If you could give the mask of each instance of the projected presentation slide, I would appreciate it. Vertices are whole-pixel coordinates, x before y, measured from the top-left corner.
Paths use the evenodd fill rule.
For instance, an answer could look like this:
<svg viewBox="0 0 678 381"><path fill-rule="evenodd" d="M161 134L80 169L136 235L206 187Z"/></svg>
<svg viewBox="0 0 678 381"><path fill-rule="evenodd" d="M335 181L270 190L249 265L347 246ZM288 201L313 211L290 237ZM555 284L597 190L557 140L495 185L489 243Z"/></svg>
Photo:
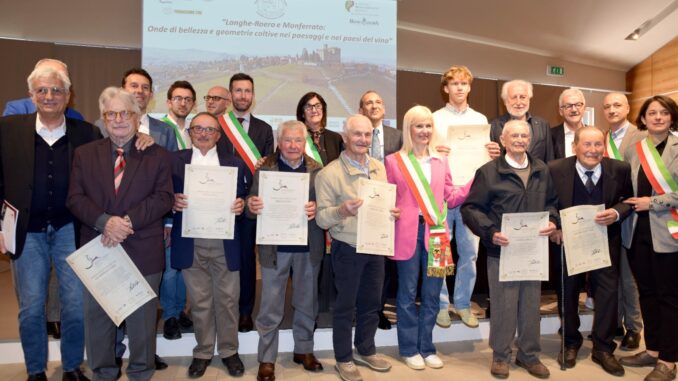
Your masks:
<svg viewBox="0 0 678 381"><path fill-rule="evenodd" d="M360 97L366 90L376 90L385 101L387 125L395 126L396 94L396 38L397 4L395 0L350 1L334 0L143 0L143 39L142 56L143 66L154 78L154 100L149 106L149 113L164 115L167 111L166 92L173 81L184 80L191 82L197 93L196 112L206 110L203 98L209 88L216 85L227 87L229 78L235 73L243 72L253 76L255 83L255 102L252 113L276 127L281 121L295 119L297 102L306 92L313 91L322 95L328 104L328 129L339 130L346 117L358 111Z"/></svg>

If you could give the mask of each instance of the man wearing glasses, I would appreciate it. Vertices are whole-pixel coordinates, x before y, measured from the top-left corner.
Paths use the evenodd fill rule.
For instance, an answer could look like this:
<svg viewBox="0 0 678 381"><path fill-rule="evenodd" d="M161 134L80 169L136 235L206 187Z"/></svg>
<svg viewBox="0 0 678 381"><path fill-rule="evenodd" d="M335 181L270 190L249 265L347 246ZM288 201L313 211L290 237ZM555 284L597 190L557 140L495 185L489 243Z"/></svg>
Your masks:
<svg viewBox="0 0 678 381"><path fill-rule="evenodd" d="M74 218L65 206L68 189L72 153L75 148L100 138L99 130L89 123L65 117L64 112L70 97L70 80L66 72L47 66L39 66L28 77L29 93L37 109L37 113L0 117L0 198L14 206L19 212L16 224L15 249L9 252L3 237L0 233L0 252L8 254L12 259L14 282L19 304L19 331L29 380L47 380L45 373L47 365L47 339L45 310L50 268L53 263L58 280L61 309L62 334L60 346L64 380L87 380L80 370L84 352L83 288L81 283L64 259L75 250Z"/></svg>
<svg viewBox="0 0 678 381"><path fill-rule="evenodd" d="M220 86L213 86L204 97L206 111L216 117L218 117L226 113L232 103L231 99L231 95L228 89L224 87Z"/></svg>
<svg viewBox="0 0 678 381"><path fill-rule="evenodd" d="M238 355L238 302L240 291L240 226L236 221L234 235L232 240L182 238L182 210L191 207L191 199L184 193L185 164L211 166L229 166L238 168L237 198L232 201L231 211L239 216L244 208L244 198L247 194L245 176L251 181L251 176L243 161L216 144L221 139L220 127L216 117L206 112L201 112L191 120L190 135L192 139L192 148L174 153L172 160L172 178L175 192L174 221L172 232L172 262L175 267L182 270L191 306L195 336L197 343L193 350L193 359L188 370L188 376L193 379L203 376L212 358L216 344L217 353L231 376L241 376L244 372L244 366Z"/></svg>
<svg viewBox="0 0 678 381"><path fill-rule="evenodd" d="M575 131L584 126L582 121L586 105L585 98L581 90L574 88L567 88L559 95L559 113L564 119L563 123L552 128L551 133L554 155L554 159L558 159L573 156L572 144L574 140Z"/></svg>
<svg viewBox="0 0 678 381"><path fill-rule="evenodd" d="M167 100L168 114L161 120L169 125L174 130L179 150L191 148L191 138L188 133L186 122L188 116L195 106L196 93L192 85L187 81L180 80L173 83L168 90L167 95Z"/></svg>

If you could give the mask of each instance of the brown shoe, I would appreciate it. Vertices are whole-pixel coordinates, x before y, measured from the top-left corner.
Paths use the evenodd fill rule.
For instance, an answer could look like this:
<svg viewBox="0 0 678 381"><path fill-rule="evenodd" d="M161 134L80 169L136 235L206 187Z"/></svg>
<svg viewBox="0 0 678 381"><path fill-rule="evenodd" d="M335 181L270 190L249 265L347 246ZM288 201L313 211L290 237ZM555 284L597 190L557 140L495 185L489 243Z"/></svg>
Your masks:
<svg viewBox="0 0 678 381"><path fill-rule="evenodd" d="M497 360L493 360L491 366L490 372L495 378L504 379L508 378L509 374L509 366L508 362L501 361Z"/></svg>
<svg viewBox="0 0 678 381"><path fill-rule="evenodd" d="M564 356L562 350L559 354L557 360L560 365L564 364L566 368L574 368L576 364L576 360L578 352L578 348L565 348Z"/></svg>
<svg viewBox="0 0 678 381"><path fill-rule="evenodd" d="M257 377L257 381L274 381L275 379L275 365L272 363L260 363L258 370Z"/></svg>
<svg viewBox="0 0 678 381"><path fill-rule="evenodd" d="M619 363L625 366L638 367L652 366L652 367L656 366L657 362L657 358L649 355L647 351L643 351L630 356L620 358Z"/></svg>
<svg viewBox="0 0 678 381"><path fill-rule="evenodd" d="M293 356L293 362L299 364L303 364L304 369L308 371L317 372L322 371L323 367L321 363L316 358L313 353L300 354L294 353Z"/></svg>
<svg viewBox="0 0 678 381"><path fill-rule="evenodd" d="M615 376L619 377L624 376L625 372L624 368L618 361L612 353L596 350L592 350L592 361L598 364L608 373Z"/></svg>
<svg viewBox="0 0 678 381"><path fill-rule="evenodd" d="M517 359L516 360L516 365L525 369L533 376L538 378L543 379L549 378L550 372L546 366L538 360L534 363L529 365Z"/></svg>
<svg viewBox="0 0 678 381"><path fill-rule="evenodd" d="M658 362L654 369L645 377L644 381L670 381L676 379L676 366L673 367L673 369L669 369L664 363L660 363Z"/></svg>

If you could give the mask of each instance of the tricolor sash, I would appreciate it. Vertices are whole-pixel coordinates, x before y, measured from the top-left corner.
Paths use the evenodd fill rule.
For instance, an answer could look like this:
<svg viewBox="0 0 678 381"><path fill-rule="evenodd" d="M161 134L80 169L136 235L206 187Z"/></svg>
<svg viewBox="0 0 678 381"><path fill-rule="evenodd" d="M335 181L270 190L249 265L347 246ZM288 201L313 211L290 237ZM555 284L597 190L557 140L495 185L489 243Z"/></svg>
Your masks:
<svg viewBox="0 0 678 381"><path fill-rule="evenodd" d="M322 166L323 164L317 148L314 143L309 133L306 138L306 142L305 153L309 156L313 158L316 162Z"/></svg>
<svg viewBox="0 0 678 381"><path fill-rule="evenodd" d="M674 192L678 191L678 184L675 182L654 145L649 137L636 143L636 150L644 172L656 194L661 195L670 192ZM674 221L668 221L667 226L670 233L674 239L678 239L678 211L674 207L671 212Z"/></svg>
<svg viewBox="0 0 678 381"><path fill-rule="evenodd" d="M408 187L414 196L425 220L429 228L429 246L427 275L433 277L443 277L454 274L454 262L453 264L449 238L446 231L447 203L443 202L443 211L440 210L430 185L413 153L406 154L402 152L398 152L395 156L396 162L408 185Z"/></svg>
<svg viewBox="0 0 678 381"><path fill-rule="evenodd" d="M224 115L219 116L218 121L224 132L227 136L240 156L253 174L255 171L255 166L258 160L261 159L261 155L257 148L240 123L232 111Z"/></svg>
<svg viewBox="0 0 678 381"><path fill-rule="evenodd" d="M623 159L619 151L617 146L614 141L610 132L608 132L608 138L606 142L606 148L604 154L605 157L609 157L618 160L623 160Z"/></svg>
<svg viewBox="0 0 678 381"><path fill-rule="evenodd" d="M174 131L180 147L180 149L186 149L187 147L182 135L182 134L177 125L166 115L160 120L166 123L172 127Z"/></svg>

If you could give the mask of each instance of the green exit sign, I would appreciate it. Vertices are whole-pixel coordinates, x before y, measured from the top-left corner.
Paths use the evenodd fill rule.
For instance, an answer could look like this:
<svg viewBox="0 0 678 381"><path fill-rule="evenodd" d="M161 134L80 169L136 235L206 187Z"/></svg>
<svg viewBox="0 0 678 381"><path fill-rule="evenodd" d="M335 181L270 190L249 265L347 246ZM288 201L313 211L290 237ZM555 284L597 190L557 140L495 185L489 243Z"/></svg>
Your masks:
<svg viewBox="0 0 678 381"><path fill-rule="evenodd" d="M564 67L561 66L547 65L547 75L552 76L557 76L562 77L565 75L565 71Z"/></svg>

